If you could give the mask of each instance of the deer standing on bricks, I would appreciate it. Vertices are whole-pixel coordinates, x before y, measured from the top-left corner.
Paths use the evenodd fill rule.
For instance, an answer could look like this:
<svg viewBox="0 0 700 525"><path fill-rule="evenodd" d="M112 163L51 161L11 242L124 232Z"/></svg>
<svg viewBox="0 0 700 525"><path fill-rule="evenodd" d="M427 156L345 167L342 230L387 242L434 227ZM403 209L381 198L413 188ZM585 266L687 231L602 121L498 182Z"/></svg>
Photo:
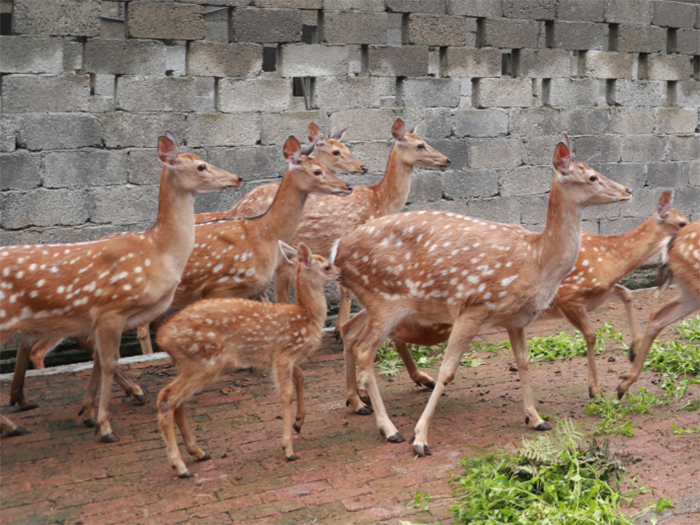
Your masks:
<svg viewBox="0 0 700 525"><path fill-rule="evenodd" d="M625 307L633 343L639 341L640 329L634 313L632 295L627 288L617 283L626 275L638 268L659 251L660 242L687 224L687 219L676 210L670 209L672 201L672 191L667 191L662 194L656 210L652 216L631 231L621 235L608 236L583 233L580 251L575 266L559 286L557 293L549 307L538 315L537 320L564 318L583 334L587 347L589 395L593 397L604 395L598 379L595 356L596 331L588 313L602 305L609 297L614 296L621 300ZM417 383L434 388L432 378L418 369L409 351L407 343L431 346L449 340L452 326L442 325L430 327L401 323L394 328L391 335L396 350L403 360L411 378ZM358 330L366 313L362 311L356 325L349 327L351 343L359 336ZM347 385L355 384L355 365L346 367ZM369 407L361 406L357 413L365 415L372 413ZM356 399L356 394L351 387L348 399ZM366 394L360 392L360 400L367 402Z"/></svg>
<svg viewBox="0 0 700 525"><path fill-rule="evenodd" d="M313 255L307 246L301 242L296 250L280 241L279 245L286 259L296 266L295 277L296 304L267 304L249 300L231 298L209 299L196 302L177 314L158 330L157 344L170 355L178 368L178 376L159 393L157 401L159 422L171 464L182 478L191 476L181 457L175 436L174 421L179 428L187 451L201 462L211 458L199 448L185 418L185 402L199 389L216 378L226 368L245 368L250 367L272 370L282 400L283 412L283 443L286 459L292 461L298 459L292 448L292 427L300 433L306 414L303 390L303 372L297 364L320 346L327 309L323 285L341 279L342 272L321 256ZM292 422L292 399L295 389L297 397L296 420Z"/></svg>
<svg viewBox="0 0 700 525"><path fill-rule="evenodd" d="M584 207L625 201L631 198L631 191L601 175L582 162L572 162L568 137L565 133L555 147L547 222L543 233L532 233L517 225L506 225L441 211L417 211L381 218L366 224L335 244L333 261L345 272L344 283L357 297L367 311L363 319L356 317L343 327L346 353L354 356L345 360L359 363L359 383L369 394L380 431L390 442L402 442L403 438L389 418L381 397L373 370L376 350L398 324L403 323L419 326L451 325L452 329L436 385L414 432L413 450L420 456L430 453L427 439L429 424L441 395L453 380L461 358L474 336L484 327L501 326L507 329L519 370L527 423L539 430L550 429L536 411L529 379L529 362L524 328L549 306L560 284L575 264L581 243L581 214ZM349 346L348 331L360 333L353 345ZM360 329L352 323L363 323Z"/></svg>
<svg viewBox="0 0 700 525"><path fill-rule="evenodd" d="M169 307L194 244L194 197L195 193L239 187L240 177L215 167L191 153L178 154L177 139L167 130L158 140L158 156L164 166L161 177L158 216L155 226L147 232L124 233L89 242L5 247L0 250L0 346L13 337L21 339L11 390L10 404L26 409L31 407L22 392L32 339L91 335L96 343L95 360L81 411L86 425L97 427L103 442L116 442L119 438L112 432L108 413L113 375L116 371L122 330L136 327L160 315ZM141 388L126 379L130 383L130 392L140 401L146 401ZM102 379L97 420L94 416L96 391Z"/></svg>

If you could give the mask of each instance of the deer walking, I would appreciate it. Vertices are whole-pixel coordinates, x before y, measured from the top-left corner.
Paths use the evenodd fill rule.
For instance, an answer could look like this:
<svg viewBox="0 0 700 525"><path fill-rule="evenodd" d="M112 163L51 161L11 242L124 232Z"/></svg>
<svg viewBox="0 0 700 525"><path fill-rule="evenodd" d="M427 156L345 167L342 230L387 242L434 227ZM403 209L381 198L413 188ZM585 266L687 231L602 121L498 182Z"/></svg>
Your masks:
<svg viewBox="0 0 700 525"><path fill-rule="evenodd" d="M445 387L453 381L459 361L473 338L485 326L501 326L507 329L519 370L527 423L539 430L550 429L536 411L529 379L529 364L524 328L548 307L560 284L575 264L581 243L581 214L584 207L625 201L631 198L631 191L599 174L583 162L572 162L568 137L565 133L556 146L553 158L554 174L552 179L546 228L540 233L532 233L517 225L506 225L441 211L418 211L383 217L364 225L335 244L333 261L345 272L344 284L355 294L366 310L363 318L356 317L343 327L346 355L352 353L359 366L359 383L369 394L381 434L390 442L402 442L403 438L389 418L378 388L373 368L377 348L399 323L420 326L452 325L452 331L434 390L414 432L413 450L420 456L430 453L427 436L430 421ZM350 330L360 334L350 347L347 336Z"/></svg>
<svg viewBox="0 0 700 525"><path fill-rule="evenodd" d="M286 459L292 461L298 459L292 448L292 427L300 433L306 414L303 390L303 373L297 364L320 346L327 309L323 286L328 283L341 280L342 272L321 256L313 255L307 246L301 242L296 250L280 241L279 246L287 260L296 266L295 275L296 304L267 304L249 300L233 298L208 299L196 302L177 314L159 329L157 340L159 346L169 354L178 367L178 376L158 394L158 418L171 464L182 478L191 476L182 460L175 436L174 421L179 428L187 451L200 461L211 459L198 445L185 417L185 403L197 389L214 380L226 368L244 368L251 367L272 370L282 400L283 412L283 443ZM292 422L292 399L295 389L297 397L296 420Z"/></svg>
<svg viewBox="0 0 700 525"><path fill-rule="evenodd" d="M81 410L86 426L98 427L102 442L117 442L118 438L111 429L108 411L111 395L112 376L117 372L121 331L138 326L158 316L169 307L194 244L194 194L241 186L240 177L215 167L191 153L178 154L177 139L167 130L158 140L158 156L164 166L161 174L158 219L150 231L125 233L83 243L11 246L0 249L0 346L13 337L21 339L11 389L10 403L25 409L32 407L25 398L23 388L32 341L37 339L90 335L96 343L95 361ZM146 399L141 389L123 375L131 393L142 402ZM95 421L95 398L100 378L101 386L98 414Z"/></svg>
<svg viewBox="0 0 700 525"><path fill-rule="evenodd" d="M595 356L596 331L588 313L599 307L611 296L618 297L625 306L633 343L639 340L639 326L634 313L632 294L627 288L617 283L626 275L638 268L659 250L659 243L687 224L687 219L676 210L670 208L672 201L672 191L666 191L661 196L656 210L653 215L631 231L621 235L608 236L583 233L580 251L575 266L559 285L557 293L549 307L538 315L537 320L564 318L583 334L587 347L589 395L593 397L604 395L598 379ZM451 333L451 325L441 325L433 327L418 326L402 323L394 328L391 335L395 347L404 362L410 376L416 383L433 387L432 379L418 369L409 351L407 343L431 346L448 340ZM349 327L351 344L359 336L357 332L362 323L362 316L356 326ZM356 384L354 366L347 366L347 384ZM365 415L372 413L369 407L361 406L357 413ZM360 400L366 403L368 398L360 392ZM356 395L351 393L348 400Z"/></svg>

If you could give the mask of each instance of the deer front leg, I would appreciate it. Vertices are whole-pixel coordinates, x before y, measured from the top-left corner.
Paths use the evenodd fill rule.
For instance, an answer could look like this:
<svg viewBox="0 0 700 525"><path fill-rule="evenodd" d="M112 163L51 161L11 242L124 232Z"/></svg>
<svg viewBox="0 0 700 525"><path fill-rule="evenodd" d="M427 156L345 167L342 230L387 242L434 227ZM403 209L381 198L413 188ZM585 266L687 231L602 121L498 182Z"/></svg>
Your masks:
<svg viewBox="0 0 700 525"><path fill-rule="evenodd" d="M146 324L138 327L137 330L137 338L140 344L142 351L143 355L153 354L153 349L150 334L150 324Z"/></svg>
<svg viewBox="0 0 700 525"><path fill-rule="evenodd" d="M171 405L161 403L160 394L158 397L158 420L164 440L166 444L166 449L169 460L171 464L176 470L180 478L187 478L192 477L182 459L177 443L174 427L174 410Z"/></svg>
<svg viewBox="0 0 700 525"><path fill-rule="evenodd" d="M541 419L535 407L529 375L529 368L530 358L526 343L525 331L524 328L515 328L507 330L516 361L519 373L521 387L523 394L523 402L526 424L530 425L536 430L544 431L551 429L551 426Z"/></svg>
<svg viewBox="0 0 700 525"><path fill-rule="evenodd" d="M281 396L283 411L283 435L282 437L283 447L287 461L294 461L300 458L293 452L292 439L292 400L294 392L293 365L285 362L276 364L276 373L277 383Z"/></svg>
<svg viewBox="0 0 700 525"><path fill-rule="evenodd" d="M420 386L424 386L430 389L435 389L435 383L431 377L425 373L419 370L411 354L407 344L404 342L393 338L393 343L396 351L400 356L411 379Z"/></svg>
<svg viewBox="0 0 700 525"><path fill-rule="evenodd" d="M297 413L295 422L293 426L294 430L299 434L305 420L306 410L304 394L304 377L301 368L297 365L295 365L293 371L293 379L296 392L297 406Z"/></svg>
<svg viewBox="0 0 700 525"><path fill-rule="evenodd" d="M630 347L630 359L634 361L634 348L639 346L641 334L641 330L634 311L633 296L629 289L621 285L617 284L613 288L611 294L621 300L626 310L628 321L628 325L630 329L632 340Z"/></svg>
<svg viewBox="0 0 700 525"><path fill-rule="evenodd" d="M275 303L280 304L284 304L289 303L289 295L294 272L294 268L290 264L281 262L276 268L275 277Z"/></svg>
<svg viewBox="0 0 700 525"><path fill-rule="evenodd" d="M7 434L8 437L13 437L26 434L27 430L17 426L14 422L5 416L0 414L0 429Z"/></svg>
<svg viewBox="0 0 700 525"><path fill-rule="evenodd" d="M602 387L600 386L595 358L595 347L597 335L595 327L593 326L584 304L575 304L560 308L563 313L572 326L581 332L586 343L587 349L588 378L589 392L589 397L592 398L603 395Z"/></svg>
<svg viewBox="0 0 700 525"><path fill-rule="evenodd" d="M350 291L346 288L339 284L338 285L340 292L340 298L339 311L335 329L336 336L341 334L341 327L349 321L352 301Z"/></svg>
<svg viewBox="0 0 700 525"><path fill-rule="evenodd" d="M97 327L95 332L96 336L97 349L101 366L101 384L97 422L102 442L113 443L120 440L112 431L109 419L109 409L112 393L112 380L116 369L119 356L119 348L124 322L124 318L113 318L102 321Z"/></svg>
<svg viewBox="0 0 700 525"><path fill-rule="evenodd" d="M45 355L57 347L64 338L58 338L56 339L45 339L39 341L32 347L29 358L33 365L34 369L41 369L45 368L44 359Z"/></svg>
<svg viewBox="0 0 700 525"><path fill-rule="evenodd" d="M366 310L362 310L347 323L341 327L345 365L346 379L346 406L350 406L355 413L362 415L371 415L374 411L363 402L359 394L358 389L356 373L356 362L353 349L366 326L369 317Z"/></svg>
<svg viewBox="0 0 700 525"><path fill-rule="evenodd" d="M17 354L15 368L11 385L10 396L10 405L19 404L21 411L30 410L38 407L37 404L28 402L23 392L25 375L29 365L29 358L32 347L25 341L21 341Z"/></svg>

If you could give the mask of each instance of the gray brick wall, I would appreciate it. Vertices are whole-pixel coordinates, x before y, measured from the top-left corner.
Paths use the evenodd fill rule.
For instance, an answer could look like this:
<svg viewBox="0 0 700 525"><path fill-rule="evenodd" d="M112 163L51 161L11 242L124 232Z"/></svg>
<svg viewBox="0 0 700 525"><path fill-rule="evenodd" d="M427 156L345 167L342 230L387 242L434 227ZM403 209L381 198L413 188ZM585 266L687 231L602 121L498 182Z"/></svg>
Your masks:
<svg viewBox="0 0 700 525"><path fill-rule="evenodd" d="M700 4L691 1L617 0L189 0L180 2L72 0L13 0L2 4L12 18L11 33L0 37L0 243L78 241L121 230L150 227L156 215L160 165L156 155L157 135L171 128L185 149L240 175L247 181L238 191L198 196L197 211L224 210L258 184L279 179L285 168L281 147L290 133L304 140L309 122L318 124L326 136L350 125L344 140L372 173L350 178L355 185L379 180L391 146L390 124L400 115L409 125L419 124L419 134L453 160L447 171L416 170L407 209L445 209L539 229L545 220L552 150L560 132L569 131L576 158L635 190L635 199L623 205L586 209L584 230L612 234L634 227L652 213L661 190L676 189L675 206L693 220L700 220ZM293 94L294 77L310 77L308 99Z"/></svg>

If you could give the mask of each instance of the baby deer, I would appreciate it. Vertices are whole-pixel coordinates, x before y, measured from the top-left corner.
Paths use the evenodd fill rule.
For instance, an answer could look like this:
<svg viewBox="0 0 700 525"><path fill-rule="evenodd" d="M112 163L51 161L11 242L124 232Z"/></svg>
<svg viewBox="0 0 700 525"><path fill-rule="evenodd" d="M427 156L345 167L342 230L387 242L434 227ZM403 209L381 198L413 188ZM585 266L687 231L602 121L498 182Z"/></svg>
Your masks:
<svg viewBox="0 0 700 525"><path fill-rule="evenodd" d="M157 400L159 422L171 463L181 477L191 477L182 459L176 440L173 422L178 424L187 451L202 462L211 458L199 448L185 418L185 403L196 390L215 379L225 368L246 368L251 367L272 370L282 399L283 411L283 444L287 461L299 459L292 449L292 426L299 433L306 414L303 393L303 374L297 363L319 347L327 309L323 286L331 282L342 280L342 271L320 256L313 255L305 244L300 243L297 250L280 241L279 245L285 258L296 267L294 282L298 304L267 304L245 299L227 298L201 300L182 310L159 329L157 339L158 345L170 355L180 370L178 376L159 393ZM296 388L297 408L296 423L292 424L292 395Z"/></svg>

